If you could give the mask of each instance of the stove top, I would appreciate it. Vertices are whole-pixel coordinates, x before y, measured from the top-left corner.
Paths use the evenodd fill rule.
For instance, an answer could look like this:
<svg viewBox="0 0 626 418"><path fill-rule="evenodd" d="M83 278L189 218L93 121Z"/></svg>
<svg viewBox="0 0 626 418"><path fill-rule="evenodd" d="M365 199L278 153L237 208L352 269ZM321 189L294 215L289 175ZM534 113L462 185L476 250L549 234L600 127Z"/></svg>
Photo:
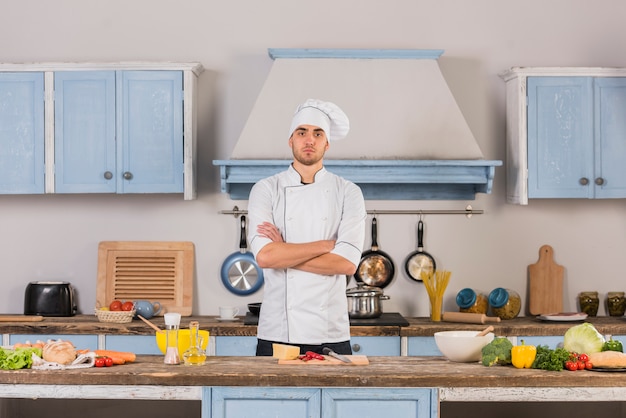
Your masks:
<svg viewBox="0 0 626 418"><path fill-rule="evenodd" d="M376 318L358 319L354 318L350 318L350 326L399 326L401 327L409 325L408 321L398 313L382 313L381 317ZM244 325L258 325L258 316L247 311L244 321Z"/></svg>

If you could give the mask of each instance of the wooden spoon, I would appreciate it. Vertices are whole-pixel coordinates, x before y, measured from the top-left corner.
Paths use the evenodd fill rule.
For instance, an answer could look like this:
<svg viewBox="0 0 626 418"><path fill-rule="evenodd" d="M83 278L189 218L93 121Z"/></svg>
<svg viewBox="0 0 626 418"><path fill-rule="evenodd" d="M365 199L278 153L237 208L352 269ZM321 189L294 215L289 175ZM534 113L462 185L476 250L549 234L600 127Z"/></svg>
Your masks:
<svg viewBox="0 0 626 418"><path fill-rule="evenodd" d="M494 327L491 325L490 325L482 331L476 335L477 337L480 336L484 336L490 332L494 331Z"/></svg>
<svg viewBox="0 0 626 418"><path fill-rule="evenodd" d="M157 326L153 323L145 318L141 315L138 314L137 317L139 318L147 324L156 331L158 332L162 332L162 330Z"/></svg>

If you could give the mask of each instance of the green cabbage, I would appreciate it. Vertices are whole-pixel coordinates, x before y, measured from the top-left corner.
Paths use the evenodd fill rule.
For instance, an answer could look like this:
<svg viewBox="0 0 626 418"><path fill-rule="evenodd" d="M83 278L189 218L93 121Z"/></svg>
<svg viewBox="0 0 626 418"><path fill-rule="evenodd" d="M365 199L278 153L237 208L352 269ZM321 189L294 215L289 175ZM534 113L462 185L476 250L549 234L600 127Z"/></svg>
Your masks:
<svg viewBox="0 0 626 418"><path fill-rule="evenodd" d="M600 352L602 349L605 339L592 324L586 322L572 327L567 330L564 336L563 348L571 352L590 354Z"/></svg>

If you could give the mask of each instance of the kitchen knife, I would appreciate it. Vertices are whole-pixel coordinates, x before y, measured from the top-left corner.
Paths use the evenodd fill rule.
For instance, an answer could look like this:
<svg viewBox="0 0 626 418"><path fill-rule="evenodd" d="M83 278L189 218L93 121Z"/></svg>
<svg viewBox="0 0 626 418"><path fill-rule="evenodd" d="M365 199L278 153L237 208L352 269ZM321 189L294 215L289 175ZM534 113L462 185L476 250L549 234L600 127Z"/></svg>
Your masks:
<svg viewBox="0 0 626 418"><path fill-rule="evenodd" d="M339 360L346 363L352 363L352 362L349 358L344 355L339 354L327 347L323 347L323 353Z"/></svg>

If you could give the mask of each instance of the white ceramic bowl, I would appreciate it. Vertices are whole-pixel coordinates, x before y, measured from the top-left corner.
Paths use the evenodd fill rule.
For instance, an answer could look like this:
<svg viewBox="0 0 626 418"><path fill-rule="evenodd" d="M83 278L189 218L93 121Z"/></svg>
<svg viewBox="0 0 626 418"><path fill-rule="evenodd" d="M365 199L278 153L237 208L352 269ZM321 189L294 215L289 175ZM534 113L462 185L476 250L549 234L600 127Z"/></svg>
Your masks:
<svg viewBox="0 0 626 418"><path fill-rule="evenodd" d="M434 334L436 345L443 355L450 360L456 362L473 362L481 360L481 352L482 348L494 339L494 334L490 332L487 335L478 337L476 335L481 331L441 331Z"/></svg>

